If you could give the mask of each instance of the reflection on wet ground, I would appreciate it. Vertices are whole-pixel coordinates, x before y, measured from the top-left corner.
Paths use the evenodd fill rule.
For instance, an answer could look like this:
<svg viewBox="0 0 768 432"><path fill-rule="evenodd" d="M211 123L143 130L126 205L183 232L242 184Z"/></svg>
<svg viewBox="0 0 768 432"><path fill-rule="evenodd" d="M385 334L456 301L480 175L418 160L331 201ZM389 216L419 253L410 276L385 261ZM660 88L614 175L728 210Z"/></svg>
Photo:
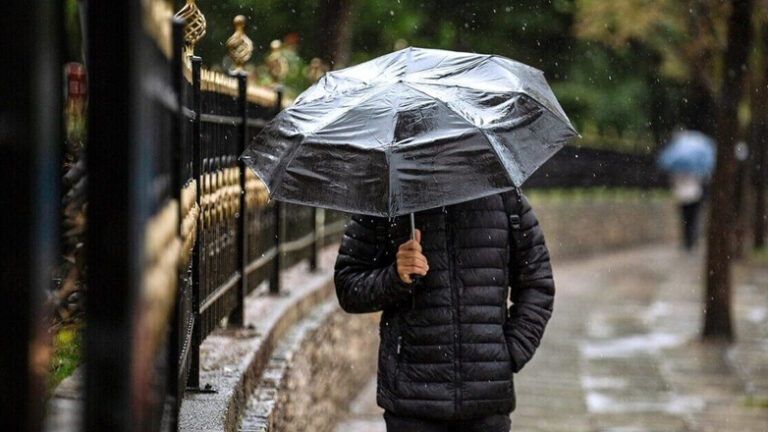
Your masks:
<svg viewBox="0 0 768 432"><path fill-rule="evenodd" d="M580 432L585 431L641 432L659 431L768 432L768 269L737 269L735 276L734 308L738 341L732 345L701 345L698 336L702 314L701 257L681 253L671 246L654 246L590 258L585 260L554 263L557 288L555 312L536 357L517 377L518 408L512 415L512 431ZM350 419L338 426L337 431L385 431L380 409L375 404L375 382L373 378L350 408Z"/></svg>

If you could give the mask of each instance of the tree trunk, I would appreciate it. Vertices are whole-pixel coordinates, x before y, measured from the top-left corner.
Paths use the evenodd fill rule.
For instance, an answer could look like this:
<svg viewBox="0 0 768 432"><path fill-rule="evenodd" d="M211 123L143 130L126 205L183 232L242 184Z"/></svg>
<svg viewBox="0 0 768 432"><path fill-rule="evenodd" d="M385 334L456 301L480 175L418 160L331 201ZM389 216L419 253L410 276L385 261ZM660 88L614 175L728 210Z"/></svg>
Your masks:
<svg viewBox="0 0 768 432"><path fill-rule="evenodd" d="M351 14L354 0L325 0L320 2L319 9L319 17L318 52L321 59L331 66L331 69L338 69L345 66L349 60L351 36Z"/></svg>
<svg viewBox="0 0 768 432"><path fill-rule="evenodd" d="M737 109L742 93L747 56L751 39L750 13L752 4L752 0L731 0L732 10L729 18L727 46L724 57L724 71L720 90L716 129L716 139L718 147L717 160L712 190L712 203L707 238L706 286L703 337L708 340L733 340L733 334L731 318L731 257L732 228L735 218L731 201L736 193L734 183L736 172L736 162L734 154L734 147L737 139L738 127Z"/></svg>
<svg viewBox="0 0 768 432"><path fill-rule="evenodd" d="M716 113L716 102L712 92L706 85L694 77L690 84L686 87L686 97L687 101L683 106L681 116L686 129L696 130L704 133L709 136L715 136Z"/></svg>
<svg viewBox="0 0 768 432"><path fill-rule="evenodd" d="M753 87L750 104L751 118L749 138L750 153L752 162L753 184L754 188L753 245L755 249L761 249L765 247L766 237L768 237L768 208L766 208L766 193L768 173L768 23L763 23L758 37L759 45L754 48L761 61L756 63L755 73L752 82Z"/></svg>

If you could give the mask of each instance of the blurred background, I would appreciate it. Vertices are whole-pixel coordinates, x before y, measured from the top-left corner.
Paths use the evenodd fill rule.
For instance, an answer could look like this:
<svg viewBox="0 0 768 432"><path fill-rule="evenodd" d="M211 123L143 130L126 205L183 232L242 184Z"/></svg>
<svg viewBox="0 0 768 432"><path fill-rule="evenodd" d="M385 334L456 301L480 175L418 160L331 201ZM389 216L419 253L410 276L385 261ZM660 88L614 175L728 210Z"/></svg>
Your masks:
<svg viewBox="0 0 768 432"><path fill-rule="evenodd" d="M378 316L346 316L335 302L330 274L346 215L267 201L265 186L236 161L241 148L282 108L326 73L409 46L499 54L541 69L580 135L523 185L543 225L552 254L560 298L551 327L536 358L520 375L512 430L765 431L768 424L768 156L768 3L764 0L625 0L511 0L309 0L129 1L97 6L86 0L39 1L33 7L15 3L5 12L3 113L23 108L28 117L0 117L5 183L35 185L9 201L20 252L4 268L4 285L14 287L7 306L15 334L1 368L18 391L2 398L11 430L133 430L202 430L212 418L222 430L384 430L374 398ZM656 164L658 154L685 131L701 131L716 147L716 168L699 182L695 202L703 209L691 219L675 178ZM253 46L248 58L231 54L245 34ZM174 40L170 14L184 10L187 26L178 23ZM238 14L246 20L241 34L232 25ZM683 235L692 225L695 241L689 245ZM19 45L44 55L30 57ZM163 262L163 252L182 258Z"/></svg>

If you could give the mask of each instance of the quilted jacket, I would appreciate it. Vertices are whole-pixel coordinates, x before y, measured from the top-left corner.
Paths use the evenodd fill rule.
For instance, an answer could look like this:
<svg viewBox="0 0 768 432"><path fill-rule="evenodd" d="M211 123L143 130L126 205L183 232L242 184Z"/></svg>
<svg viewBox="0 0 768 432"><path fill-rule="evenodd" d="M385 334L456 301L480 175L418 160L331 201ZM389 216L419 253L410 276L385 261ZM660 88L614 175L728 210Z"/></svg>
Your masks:
<svg viewBox="0 0 768 432"><path fill-rule="evenodd" d="M410 221L408 216L391 219L359 215L353 216L346 229L335 266L336 293L341 307L352 314L380 311L377 404L397 415L439 419L469 419L513 411L515 406L514 376L533 356L552 312L554 287L548 251L538 222L526 198L517 190L417 213L416 225L422 232L421 245L430 269L422 281L406 284L397 275L395 256L399 246L409 239Z"/></svg>

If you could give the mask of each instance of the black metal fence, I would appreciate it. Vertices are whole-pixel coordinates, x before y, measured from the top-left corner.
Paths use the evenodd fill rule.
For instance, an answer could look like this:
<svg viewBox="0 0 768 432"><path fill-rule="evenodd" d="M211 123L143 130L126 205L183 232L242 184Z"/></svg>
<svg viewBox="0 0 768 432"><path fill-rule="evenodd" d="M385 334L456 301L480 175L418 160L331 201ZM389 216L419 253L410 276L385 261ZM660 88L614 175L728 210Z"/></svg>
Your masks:
<svg viewBox="0 0 768 432"><path fill-rule="evenodd" d="M649 155L628 154L605 150L567 146L557 153L525 182L524 188L567 188L590 187L631 188L656 188L666 186L667 179L655 166L655 158Z"/></svg>
<svg viewBox="0 0 768 432"><path fill-rule="evenodd" d="M270 202L264 184L237 160L247 144L283 106L281 90L251 86L243 73L224 74L203 69L201 58L190 55L184 39L185 22L172 21L163 1L130 1L114 5L110 2L90 2L88 14L88 54L92 97L89 107L88 173L94 185L89 191L89 288L87 308L86 365L87 384L86 423L88 430L133 431L175 430L184 391L200 391L200 343L221 324L244 325L244 297L261 286L265 294L280 292L280 270L307 258L316 269L318 247L343 231L344 214Z"/></svg>
<svg viewBox="0 0 768 432"><path fill-rule="evenodd" d="M48 348L43 302L51 284L51 276L59 251L57 236L58 173L61 119L60 53L57 42L62 2L12 0L0 4L0 40L4 41L0 54L0 171L0 179L5 187L0 196L0 205L7 215L0 227L3 244L0 248L0 284L4 296L0 304L0 319L4 333L0 358L0 380L7 389L0 394L0 429L11 431L36 431L41 427L44 404L41 395L45 390L46 361Z"/></svg>

